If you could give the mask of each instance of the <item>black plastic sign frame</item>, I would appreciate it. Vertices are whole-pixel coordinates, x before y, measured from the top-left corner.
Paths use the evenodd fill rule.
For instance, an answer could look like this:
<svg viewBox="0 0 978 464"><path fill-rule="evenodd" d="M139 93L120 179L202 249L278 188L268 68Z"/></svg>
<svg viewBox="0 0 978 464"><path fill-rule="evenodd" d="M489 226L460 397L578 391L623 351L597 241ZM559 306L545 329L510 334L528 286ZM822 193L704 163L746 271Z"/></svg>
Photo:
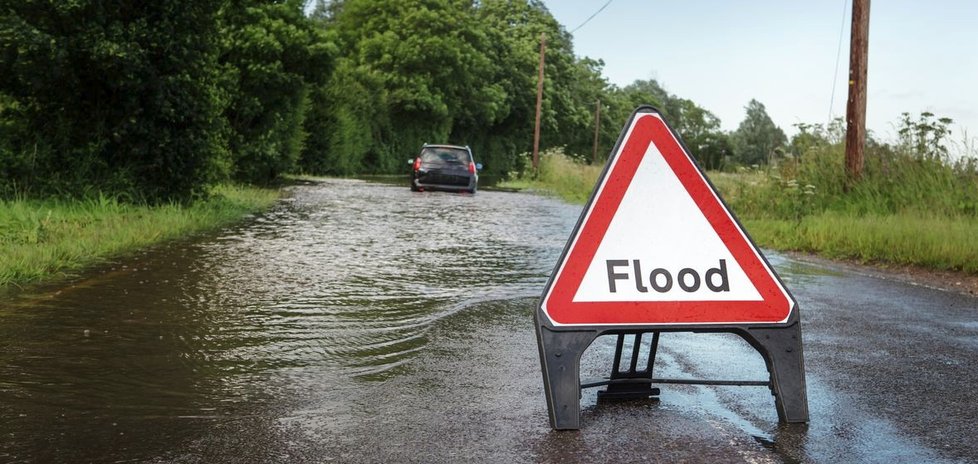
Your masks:
<svg viewBox="0 0 978 464"><path fill-rule="evenodd" d="M762 355L770 376L769 383L780 422L797 423L809 421L799 309L797 303L704 174L677 133L669 126L656 108L644 105L636 109L625 126L545 288L535 314L535 325L551 427L560 430L580 428L580 360L583 353L598 336L653 333L657 342L660 332L731 333L740 336ZM684 184L705 215L720 218L710 220L715 229L728 235L721 238L745 273L759 275L753 282L761 296L761 301L702 302L690 301L665 302L667 311L643 310L642 303L626 302L578 303L570 298L583 276L581 260L591 260L610 221L616 211L640 161L623 159L643 157L652 142L673 167L684 170ZM608 262L608 283L623 274L616 274L612 265L628 266L623 262ZM567 266L569 261L577 260L576 265ZM607 198L616 196L609 204Z"/></svg>

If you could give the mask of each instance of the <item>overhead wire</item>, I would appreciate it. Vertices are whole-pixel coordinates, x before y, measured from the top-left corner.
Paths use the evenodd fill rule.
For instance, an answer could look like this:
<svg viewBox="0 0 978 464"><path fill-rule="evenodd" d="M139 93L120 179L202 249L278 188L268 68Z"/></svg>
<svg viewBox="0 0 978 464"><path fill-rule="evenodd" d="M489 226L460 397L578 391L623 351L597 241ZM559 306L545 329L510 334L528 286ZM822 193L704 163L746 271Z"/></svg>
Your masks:
<svg viewBox="0 0 978 464"><path fill-rule="evenodd" d="M581 24L568 33L572 34L581 28L585 25L605 9L609 5L611 4L613 0L608 0L607 2Z"/></svg>
<svg viewBox="0 0 978 464"><path fill-rule="evenodd" d="M830 100L829 111L827 125L831 125L833 116L834 102L834 95L835 95L839 69L841 52L846 20L846 15L848 4L848 0L843 0L842 19L839 36L836 61L832 82L832 90Z"/></svg>

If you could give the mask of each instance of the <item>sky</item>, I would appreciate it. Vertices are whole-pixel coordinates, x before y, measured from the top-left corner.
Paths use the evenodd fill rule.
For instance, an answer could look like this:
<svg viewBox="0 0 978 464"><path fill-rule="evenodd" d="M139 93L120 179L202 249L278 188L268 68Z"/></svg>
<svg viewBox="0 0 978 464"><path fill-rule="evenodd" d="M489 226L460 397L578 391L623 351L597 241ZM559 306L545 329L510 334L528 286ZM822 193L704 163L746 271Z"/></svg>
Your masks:
<svg viewBox="0 0 978 464"><path fill-rule="evenodd" d="M852 0L819 0L797 1L773 0L614 0L573 34L575 54L605 61L604 74L614 85L624 86L636 80L654 78L671 93L691 100L720 117L723 130L734 130L744 117L744 107L753 97L765 105L769 115L789 136L797 132L794 123L826 123L831 117L846 117L848 58ZM922 110L953 119L951 140L962 144L965 134L973 145L978 141L978 0L878 0L871 2L870 16L867 109L867 127L879 139L890 141L896 138L896 127L903 111L917 116ZM544 0L548 9L569 32L579 27L608 0Z"/></svg>

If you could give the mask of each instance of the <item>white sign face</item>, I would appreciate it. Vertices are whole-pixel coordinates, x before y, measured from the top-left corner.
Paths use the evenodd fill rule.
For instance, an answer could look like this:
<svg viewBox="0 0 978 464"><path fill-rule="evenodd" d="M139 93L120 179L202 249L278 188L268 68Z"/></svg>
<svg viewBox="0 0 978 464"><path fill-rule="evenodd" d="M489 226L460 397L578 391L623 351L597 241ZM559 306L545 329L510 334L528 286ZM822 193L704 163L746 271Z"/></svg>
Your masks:
<svg viewBox="0 0 978 464"><path fill-rule="evenodd" d="M762 297L666 162L656 146L650 143L621 202L573 299L577 302L616 301L760 301Z"/></svg>

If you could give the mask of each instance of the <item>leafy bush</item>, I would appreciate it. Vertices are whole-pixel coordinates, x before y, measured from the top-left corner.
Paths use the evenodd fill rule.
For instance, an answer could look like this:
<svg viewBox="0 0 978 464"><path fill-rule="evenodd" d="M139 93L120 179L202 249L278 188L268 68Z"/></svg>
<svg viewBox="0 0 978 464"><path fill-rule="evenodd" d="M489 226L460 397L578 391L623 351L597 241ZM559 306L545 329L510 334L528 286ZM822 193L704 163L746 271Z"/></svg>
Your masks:
<svg viewBox="0 0 978 464"><path fill-rule="evenodd" d="M36 0L8 3L0 29L0 89L16 102L16 111L5 111L3 118L17 126L12 137L4 141L3 155L6 168L0 181L0 190L35 195L78 196L100 191L151 201L186 200L205 194L209 185L223 177L228 164L220 113L223 104L217 83L217 13L223 2L219 0L165 0L149 2L79 0L70 2Z"/></svg>
<svg viewBox="0 0 978 464"><path fill-rule="evenodd" d="M309 86L324 83L330 70L333 51L326 40L324 31L304 16L302 1L290 0L279 3L252 1L233 2L222 14L222 47L220 61L224 66L226 92L231 96L225 115L231 129L230 148L234 160L232 174L235 180L257 184L267 184L278 180L283 174L295 171L306 136L304 121L310 103Z"/></svg>

